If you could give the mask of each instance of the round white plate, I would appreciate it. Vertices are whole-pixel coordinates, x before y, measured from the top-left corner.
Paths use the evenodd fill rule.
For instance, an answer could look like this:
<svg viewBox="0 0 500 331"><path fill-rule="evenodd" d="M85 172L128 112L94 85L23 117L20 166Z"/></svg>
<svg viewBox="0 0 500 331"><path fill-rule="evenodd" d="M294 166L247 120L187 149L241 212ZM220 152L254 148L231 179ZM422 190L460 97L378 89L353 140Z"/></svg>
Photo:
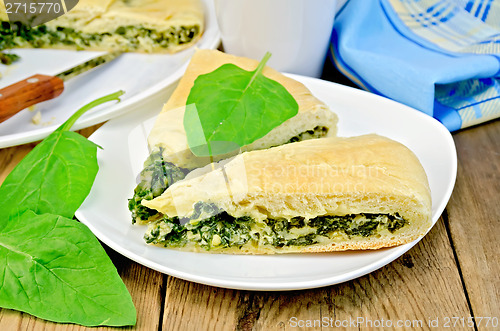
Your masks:
<svg viewBox="0 0 500 331"><path fill-rule="evenodd" d="M161 108L161 101L154 105L145 106L143 112L134 112L108 122L91 136L91 140L104 148L98 152L100 169L90 195L76 214L77 218L87 225L99 239L118 252L139 263L164 273L190 281L227 288L255 290L287 290L313 288L344 282L369 273L393 261L415 245L418 241L398 247L373 251L363 251L311 254L294 254L259 256L247 256L182 252L146 245L142 238L146 227L131 224L131 219L126 200L131 197L136 183L136 178L148 153L146 139L155 118ZM427 173L432 193L432 217L434 224L444 209L450 197L455 182L457 166L456 151L451 135L438 121L418 111L388 99L359 90L329 82L301 76L289 75L307 86L315 96L326 103L339 117L339 136L348 136L372 133L383 135L405 144L417 155Z"/></svg>
<svg viewBox="0 0 500 331"><path fill-rule="evenodd" d="M121 98L122 102L104 104L83 115L74 126L75 130L91 126L127 112L131 106L161 91L166 87L177 81L183 74L194 51L194 47L174 54L144 54L126 53L113 61L67 81L64 92L55 99L36 105L31 109L26 109L0 124L0 148L36 141L44 138L53 131L80 107L91 101L107 94L122 90L126 92ZM100 52L55 50L45 49L18 49L11 51L21 56L21 60L10 66L0 65L0 89L35 74L54 75L89 59L104 53ZM220 43L220 34L216 21L213 0L203 0L205 8L205 32L195 47L203 49L215 49ZM41 124L35 125L31 120L38 110L42 116Z"/></svg>

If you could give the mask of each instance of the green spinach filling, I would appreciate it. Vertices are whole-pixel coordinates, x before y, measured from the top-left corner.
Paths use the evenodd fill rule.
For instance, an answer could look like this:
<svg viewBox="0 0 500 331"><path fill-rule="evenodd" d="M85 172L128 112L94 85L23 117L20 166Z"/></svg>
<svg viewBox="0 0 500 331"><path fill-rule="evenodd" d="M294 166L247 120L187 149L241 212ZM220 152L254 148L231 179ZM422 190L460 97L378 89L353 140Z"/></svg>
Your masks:
<svg viewBox="0 0 500 331"><path fill-rule="evenodd" d="M350 238L355 236L368 237L374 235L381 230L386 229L392 233L409 223L398 214L371 214L365 213L340 216L320 216L307 220L302 217L296 217L289 220L283 219L266 219L262 225L249 217L242 217L236 218L219 209L213 204L198 202L194 207L194 212L189 218L181 219L177 217L169 218L165 216L154 223L150 224L144 238L147 243L158 244L168 247L182 247L191 242L204 249L236 247L240 248L247 243L268 245L278 248L289 246L301 246L317 244L322 237L331 238L335 235L342 234ZM290 234L299 229L306 229L308 233L294 236ZM256 227L260 231L255 231Z"/></svg>
<svg viewBox="0 0 500 331"><path fill-rule="evenodd" d="M4 53L0 52L0 63L1 63L5 65L9 65L19 60L20 57L18 55L11 53Z"/></svg>
<svg viewBox="0 0 500 331"><path fill-rule="evenodd" d="M175 182L183 179L189 170L177 167L173 164L163 159L163 149L159 148L150 154L144 164L144 168L139 175L139 183L134 190L134 194L128 203L128 207L132 214L132 223L146 221L151 218L158 218L159 214L156 210L150 209L141 204L142 199L151 200L159 196L171 185Z"/></svg>
<svg viewBox="0 0 500 331"><path fill-rule="evenodd" d="M161 151L149 157L145 164L146 168L140 173L140 182L134 191L134 196L129 201L129 209L132 213L133 223L140 222L147 222L160 217L158 212L141 205L141 199L150 200L159 196L173 183L184 178L189 171L188 169L179 168L172 164L163 160ZM290 139L287 143L323 137L328 133L328 127L318 126L312 130L308 130ZM169 181L169 175L171 178Z"/></svg>
<svg viewBox="0 0 500 331"><path fill-rule="evenodd" d="M317 126L312 130L308 130L299 134L299 135L293 137L289 139L286 143L290 143L313 139L324 137L328 132L328 128L323 126Z"/></svg>
<svg viewBox="0 0 500 331"><path fill-rule="evenodd" d="M118 41L111 43L114 45L119 45L119 48L125 51L133 51L139 49L142 40L146 39L151 43L154 48L167 48L173 45L180 45L188 43L199 34L200 30L198 25L188 26L172 27L164 31L159 31L141 26L124 26L117 28L114 32L94 33L83 33L67 27L59 27L52 29L45 25L40 25L35 27L31 27L20 22L10 22L2 21L0 27L0 50L19 47L23 47L29 45L34 48L38 48L50 45L64 45L75 46L76 49L83 49L90 46L96 46L108 37L114 36L118 36Z"/></svg>

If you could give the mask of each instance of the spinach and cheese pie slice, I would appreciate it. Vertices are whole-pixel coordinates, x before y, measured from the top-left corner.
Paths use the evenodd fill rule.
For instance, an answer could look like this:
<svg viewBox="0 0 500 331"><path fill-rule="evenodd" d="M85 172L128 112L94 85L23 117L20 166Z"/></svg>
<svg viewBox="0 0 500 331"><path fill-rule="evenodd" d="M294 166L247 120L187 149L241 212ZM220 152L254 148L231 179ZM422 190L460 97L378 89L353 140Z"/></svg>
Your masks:
<svg viewBox="0 0 500 331"><path fill-rule="evenodd" d="M145 237L146 242L170 248L191 251L249 254L340 251L358 249L375 249L408 243L424 235L431 225L431 201L429 185L424 169L415 155L406 146L377 134L346 138L328 138L298 142L260 151L252 151L238 155L215 170L205 169L195 170L184 179L172 185L161 196L141 203L162 213L164 217L149 225Z"/></svg>
<svg viewBox="0 0 500 331"><path fill-rule="evenodd" d="M1 23L0 33L3 39L0 43L0 49L26 47L75 49L80 50L102 50L107 51L118 50L130 52L176 52L194 44L200 37L204 29L204 13L203 6L200 0L82 0L71 10L58 18L41 25L31 28L19 22L8 22L4 19Z"/></svg>
<svg viewBox="0 0 500 331"><path fill-rule="evenodd" d="M165 189L176 180L182 179L181 176L170 176L171 171L177 174L184 174L193 169L207 165L211 160L207 157L196 157L189 148L183 122L185 107L189 94L195 80L199 76L213 71L224 64L231 63L245 70L255 70L258 64L255 60L226 54L216 50L197 50L191 60L185 73L175 90L157 118L148 138L149 147L151 154L145 164L145 169L140 175L140 183L135 190L133 198L129 200L129 208L132 213L133 222L145 223L162 216L140 204L143 199L151 200L163 192L159 188ZM300 82L285 76L269 67L265 67L263 74L283 85L295 99L299 106L298 114L272 130L265 136L246 146L241 147L243 151L258 150L293 142L316 138L335 136L337 131L337 116L324 103L319 100ZM218 160L227 157L232 155L218 156ZM156 169L152 177L152 168ZM168 180L169 175L173 180Z"/></svg>

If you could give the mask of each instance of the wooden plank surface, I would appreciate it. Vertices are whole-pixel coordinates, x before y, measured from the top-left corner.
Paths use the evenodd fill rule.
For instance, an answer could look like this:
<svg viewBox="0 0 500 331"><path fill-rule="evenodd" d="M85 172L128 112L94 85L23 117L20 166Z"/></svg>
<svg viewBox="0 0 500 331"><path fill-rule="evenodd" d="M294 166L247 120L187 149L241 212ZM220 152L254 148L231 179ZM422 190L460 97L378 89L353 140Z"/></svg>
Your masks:
<svg viewBox="0 0 500 331"><path fill-rule="evenodd" d="M0 149L0 185L4 181L7 176L14 168L33 148L37 144L31 143L33 144L27 144L19 146Z"/></svg>
<svg viewBox="0 0 500 331"><path fill-rule="evenodd" d="M318 329L322 326L336 327L335 323L343 323L347 330L359 330L376 329L377 323L397 323L401 320L423 330L429 329L429 319L434 320L438 318L442 326L446 317L453 316L470 317L470 312L445 227L441 218L430 233L416 246L396 261L368 275L349 282L324 288L300 291L278 292L257 292L222 289L193 283L170 277L168 281L163 319L163 330L306 330L309 322ZM357 325L357 318L365 319Z"/></svg>
<svg viewBox="0 0 500 331"><path fill-rule="evenodd" d="M500 227L500 119L496 121L463 131L453 136L457 146L458 164L458 174L455 188L447 208L447 221L472 309L478 322L480 317L495 317L500 319L500 258L499 249ZM491 324L487 327L485 318L477 329L491 330Z"/></svg>

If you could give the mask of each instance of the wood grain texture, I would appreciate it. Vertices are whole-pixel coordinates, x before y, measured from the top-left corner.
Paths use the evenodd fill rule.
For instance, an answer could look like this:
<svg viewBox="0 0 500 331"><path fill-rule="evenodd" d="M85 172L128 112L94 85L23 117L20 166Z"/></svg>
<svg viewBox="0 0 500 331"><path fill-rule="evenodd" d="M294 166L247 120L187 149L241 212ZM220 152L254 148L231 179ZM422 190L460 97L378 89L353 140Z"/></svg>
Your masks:
<svg viewBox="0 0 500 331"><path fill-rule="evenodd" d="M500 256L498 250L498 242L500 235L500 119L487 124L465 130L454 135L457 148L458 162L457 183L447 208L448 217L447 221L473 312L475 317L496 317L500 319ZM484 324L477 329L490 329Z"/></svg>
<svg viewBox="0 0 500 331"><path fill-rule="evenodd" d="M167 286L163 324L163 330L307 330L307 322L319 329L322 323L335 327L335 323L349 323L345 329L352 330L378 329L374 323L390 320L394 324L399 320L412 322L416 328L420 322L423 330L429 329L427 320L439 318L442 322L444 317L451 316L469 317L470 313L448 237L441 218L432 231L415 247L396 261L368 275L349 282L324 288L301 291L277 292L258 292L231 290L196 284L170 277ZM364 318L367 324L353 325L351 319ZM305 327L298 327L302 320Z"/></svg>
<svg viewBox="0 0 500 331"><path fill-rule="evenodd" d="M27 144L19 146L0 149L0 186L7 176L22 159L33 149L36 144L32 142L31 144Z"/></svg>

